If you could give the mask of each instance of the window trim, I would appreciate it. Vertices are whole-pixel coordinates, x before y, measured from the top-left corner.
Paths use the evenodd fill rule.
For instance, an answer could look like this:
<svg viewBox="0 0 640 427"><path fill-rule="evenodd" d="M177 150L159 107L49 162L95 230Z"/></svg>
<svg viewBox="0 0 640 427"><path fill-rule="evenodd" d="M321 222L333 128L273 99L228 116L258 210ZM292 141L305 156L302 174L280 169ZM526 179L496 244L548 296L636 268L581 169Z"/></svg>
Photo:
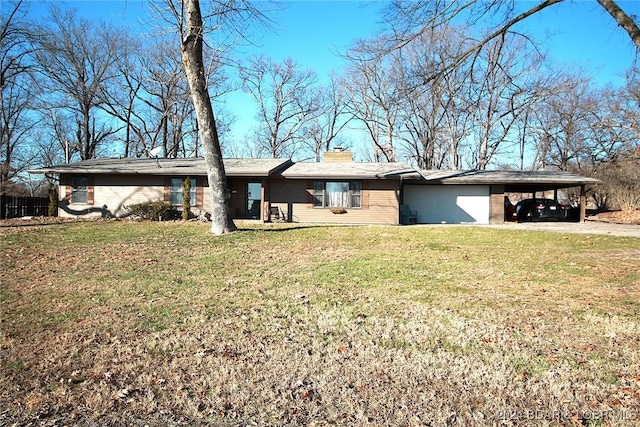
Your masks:
<svg viewBox="0 0 640 427"><path fill-rule="evenodd" d="M90 175L71 175L69 179L68 192L67 197L69 205L70 204L94 205L94 192L93 181ZM86 188L78 190L77 188L82 186L76 184L76 180L84 180L85 184L83 186ZM84 194L83 200L78 200L78 194Z"/></svg>
<svg viewBox="0 0 640 427"><path fill-rule="evenodd" d="M315 209L364 209L364 186L362 180L315 180L311 189L312 203L312 207ZM348 201L347 206L330 206L327 195L327 184L348 184L349 188L347 192L348 194ZM354 205L354 196L360 202L356 205Z"/></svg>
<svg viewBox="0 0 640 427"><path fill-rule="evenodd" d="M171 177L167 177L165 184L164 201L175 206L182 206L181 202L177 204L172 203L172 194L178 194L177 192L173 192L173 180L180 180L180 199L182 199L182 183L187 177L191 179L191 207L201 207L203 204L203 189L202 185L198 185L202 177L194 176L173 176Z"/></svg>

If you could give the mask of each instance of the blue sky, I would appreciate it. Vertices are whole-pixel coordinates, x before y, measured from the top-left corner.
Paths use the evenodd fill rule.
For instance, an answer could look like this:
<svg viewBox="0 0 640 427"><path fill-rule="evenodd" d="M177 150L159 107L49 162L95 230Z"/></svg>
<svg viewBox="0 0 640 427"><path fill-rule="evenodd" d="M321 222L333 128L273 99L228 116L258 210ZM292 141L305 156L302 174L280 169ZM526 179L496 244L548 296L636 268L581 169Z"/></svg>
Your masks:
<svg viewBox="0 0 640 427"><path fill-rule="evenodd" d="M318 1L305 0L291 2L289 8L275 17L284 29L276 34L266 34L263 41L264 52L277 59L291 56L302 65L314 69L323 77L332 68L337 69L341 68L341 60L333 54L335 50L344 51L355 38L365 38L374 33L379 24L382 1ZM595 1L578 0L559 4L545 10L521 23L518 29L525 29L541 39L548 37L544 47L549 49L550 56L559 62L573 63L580 65L593 72L599 82L621 84L620 76L630 67L635 54L635 48L628 36ZM640 16L640 0L617 1L627 13ZM539 3L525 0L518 3L524 9Z"/></svg>
<svg viewBox="0 0 640 427"><path fill-rule="evenodd" d="M256 50L279 60L291 55L302 67L314 69L323 80L331 70L340 71L343 62L335 53L344 51L355 39L370 36L380 27L382 1L322 1L304 0L290 2L290 6L284 11L274 15L282 29L276 33L265 34L261 44ZM593 0L587 1L578 0L557 5L529 18L517 28L529 31L541 39L546 39L545 47L553 61L582 67L595 77L596 83L620 85L624 83L623 75L630 67L636 54L635 47L626 33L614 23L612 18ZM250 126L251 114L247 115L246 104L252 101L247 94L235 93L229 97L229 105L238 120L235 136L242 139L241 130ZM640 0L618 2L626 12L640 17ZM524 10L538 3L533 1L519 1L520 5Z"/></svg>
<svg viewBox="0 0 640 427"><path fill-rule="evenodd" d="M598 82L602 84L610 83L618 85L623 83L622 76L631 66L637 52L627 33L617 25L595 0L579 0L559 4L549 8L523 22L523 26L539 36L549 33L549 37L544 46L555 61L583 66L593 74ZM624 0L617 2L627 14L640 16L640 0ZM533 4L529 0L522 4Z"/></svg>
<svg viewBox="0 0 640 427"><path fill-rule="evenodd" d="M381 0L292 0L284 3L287 7L270 15L279 27L263 33L259 46L245 49L246 53L261 52L279 60L291 55L301 66L316 70L322 79L332 69L340 70L342 64L341 59L334 53L344 51L356 38L365 38L375 33L381 18L380 12L385 2ZM550 34L544 45L556 61L581 65L595 74L600 83L621 84L620 76L631 64L635 54L635 49L626 33L613 22L595 0L571 0L551 7L519 24L518 29L525 29L541 39ZM80 14L89 17L97 17L117 23L135 26L145 18L144 0L55 0L77 8ZM619 0L618 4L629 14L640 16L640 0ZM40 15L44 8L41 0L31 0L33 14ZM523 10L539 2L522 0L517 3Z"/></svg>
<svg viewBox="0 0 640 427"><path fill-rule="evenodd" d="M289 7L270 15L279 27L272 31L264 32L257 46L242 49L248 54L261 53L281 61L289 55L302 67L315 70L321 80L325 80L331 70L341 71L343 61L335 52L343 52L356 38L367 38L379 28L380 13L385 1L303 0L294 0L287 3ZM572 0L551 7L521 23L518 29L525 30L542 39L548 35L544 45L555 62L575 65L595 76L597 84L623 84L622 74L631 66L637 51L628 36L598 4L595 0ZM89 17L100 17L118 24L127 24L133 26L144 19L144 9L140 0L83 0L64 2L78 9L81 15ZM255 112L252 108L246 108L252 103L247 94L235 93L228 96L227 106L237 120L232 132L237 139L241 139ZM619 0L618 4L629 14L640 16L640 0ZM524 10L539 2L522 0L517 3ZM42 3L34 0L31 5L35 14L42 11Z"/></svg>

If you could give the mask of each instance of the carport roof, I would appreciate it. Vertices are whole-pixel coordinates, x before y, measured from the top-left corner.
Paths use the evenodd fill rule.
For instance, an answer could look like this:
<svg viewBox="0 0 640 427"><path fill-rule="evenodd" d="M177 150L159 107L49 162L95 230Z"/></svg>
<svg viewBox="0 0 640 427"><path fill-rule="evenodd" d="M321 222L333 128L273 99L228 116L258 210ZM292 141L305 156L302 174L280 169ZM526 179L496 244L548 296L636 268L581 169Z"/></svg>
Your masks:
<svg viewBox="0 0 640 427"><path fill-rule="evenodd" d="M417 175L412 175L410 179L427 184L466 184L505 185L505 192L527 192L547 190L597 184L601 182L600 180L566 172L560 171L479 171L472 170L468 171L420 170Z"/></svg>
<svg viewBox="0 0 640 427"><path fill-rule="evenodd" d="M159 175L206 175L205 158L168 159L164 158L108 158L104 159L90 159L71 164L60 165L28 171L32 173L63 173L86 174L136 174ZM266 177L278 172L292 164L291 159L224 159L225 172L227 176L261 176Z"/></svg>

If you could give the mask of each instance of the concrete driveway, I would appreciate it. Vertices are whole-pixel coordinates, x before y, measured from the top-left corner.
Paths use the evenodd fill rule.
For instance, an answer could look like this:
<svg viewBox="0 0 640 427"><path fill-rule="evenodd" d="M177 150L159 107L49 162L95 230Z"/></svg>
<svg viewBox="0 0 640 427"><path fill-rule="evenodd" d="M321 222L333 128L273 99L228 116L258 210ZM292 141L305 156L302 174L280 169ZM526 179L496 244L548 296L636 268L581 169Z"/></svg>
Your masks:
<svg viewBox="0 0 640 427"><path fill-rule="evenodd" d="M584 234L593 234L640 238L640 225L623 224L619 224L591 221L587 221L582 223L548 222L520 223L509 223L489 225L491 227L506 229L516 229L532 231L543 231Z"/></svg>

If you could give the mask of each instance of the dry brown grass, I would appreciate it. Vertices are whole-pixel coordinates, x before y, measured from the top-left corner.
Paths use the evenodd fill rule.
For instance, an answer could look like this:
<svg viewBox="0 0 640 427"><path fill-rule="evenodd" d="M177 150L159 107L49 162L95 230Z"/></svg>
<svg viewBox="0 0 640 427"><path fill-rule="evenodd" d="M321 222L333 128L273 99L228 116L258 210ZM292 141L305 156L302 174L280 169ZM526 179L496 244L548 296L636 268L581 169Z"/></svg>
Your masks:
<svg viewBox="0 0 640 427"><path fill-rule="evenodd" d="M633 211L616 211L600 212L595 215L595 220L600 220L617 223L626 224L633 224L640 225L640 209Z"/></svg>
<svg viewBox="0 0 640 427"><path fill-rule="evenodd" d="M638 239L496 230L473 227L286 227L248 229L221 238L208 237L206 224L98 222L1 229L2 375L0 379L0 425L355 425L359 426L476 425L637 425L640 421L640 251Z"/></svg>

